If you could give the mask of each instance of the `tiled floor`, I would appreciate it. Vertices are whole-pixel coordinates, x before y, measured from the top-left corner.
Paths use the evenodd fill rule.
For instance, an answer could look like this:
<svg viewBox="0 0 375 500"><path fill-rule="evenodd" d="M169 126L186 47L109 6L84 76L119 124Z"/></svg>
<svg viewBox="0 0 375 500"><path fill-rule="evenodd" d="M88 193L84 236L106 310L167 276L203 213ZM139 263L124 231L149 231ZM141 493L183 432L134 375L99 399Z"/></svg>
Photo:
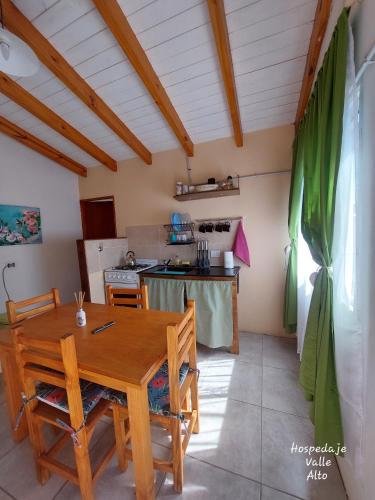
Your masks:
<svg viewBox="0 0 375 500"><path fill-rule="evenodd" d="M191 438L185 463L185 483L183 495L175 495L170 477L158 472L156 476L156 487L159 499L256 500L291 500L295 499L318 500L345 500L346 496L335 460L327 472L329 477L325 480L305 480L311 468L307 466L303 455L291 454L292 442L302 445L313 444L313 428L308 418L308 407L297 381L299 364L295 351L295 344L286 340L261 335L241 334L241 356L236 356L220 350L199 349L201 422L201 432ZM16 499L21 500L79 499L79 490L55 475L43 488L35 480L31 451L27 441L17 446L10 440L2 393L0 388L0 500ZM132 466L124 473L119 473L115 458L96 484L96 498L105 500L134 499L134 488ZM108 422L102 422L93 440L92 453L94 461L109 439L113 439L112 429ZM169 438L162 429L156 427L153 431L154 453L166 458L169 453Z"/></svg>

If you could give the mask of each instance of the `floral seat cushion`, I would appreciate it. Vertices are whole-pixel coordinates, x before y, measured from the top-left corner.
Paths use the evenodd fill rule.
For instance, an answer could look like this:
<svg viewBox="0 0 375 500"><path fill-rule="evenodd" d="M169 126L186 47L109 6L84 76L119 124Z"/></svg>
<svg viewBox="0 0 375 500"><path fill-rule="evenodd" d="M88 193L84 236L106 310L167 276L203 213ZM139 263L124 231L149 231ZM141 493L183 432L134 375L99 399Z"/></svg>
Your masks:
<svg viewBox="0 0 375 500"><path fill-rule="evenodd" d="M170 410L169 377L168 379L168 364L166 361L159 369L152 379L148 384L148 398L150 411L154 413L163 414L168 414ZM123 406L127 406L127 400L126 395L122 392L110 389L107 389L104 398ZM189 366L187 363L183 363L180 369L179 376L179 384L182 385L189 371Z"/></svg>
<svg viewBox="0 0 375 500"><path fill-rule="evenodd" d="M38 384L36 391L37 400L59 409L69 414L69 410L66 390L62 388L43 382ZM80 384L83 407L83 412L85 417L91 412L106 392L106 388L97 384L83 380L80 380Z"/></svg>

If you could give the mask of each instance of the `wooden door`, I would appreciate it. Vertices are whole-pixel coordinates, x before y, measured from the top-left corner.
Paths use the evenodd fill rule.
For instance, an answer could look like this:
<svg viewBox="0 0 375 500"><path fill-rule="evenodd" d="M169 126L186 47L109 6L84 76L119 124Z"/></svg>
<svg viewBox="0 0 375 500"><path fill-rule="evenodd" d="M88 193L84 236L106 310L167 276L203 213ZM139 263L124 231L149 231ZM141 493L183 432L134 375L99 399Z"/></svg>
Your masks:
<svg viewBox="0 0 375 500"><path fill-rule="evenodd" d="M117 236L115 214L114 197L111 196L99 198L80 200L83 234L83 239L97 239L116 238Z"/></svg>

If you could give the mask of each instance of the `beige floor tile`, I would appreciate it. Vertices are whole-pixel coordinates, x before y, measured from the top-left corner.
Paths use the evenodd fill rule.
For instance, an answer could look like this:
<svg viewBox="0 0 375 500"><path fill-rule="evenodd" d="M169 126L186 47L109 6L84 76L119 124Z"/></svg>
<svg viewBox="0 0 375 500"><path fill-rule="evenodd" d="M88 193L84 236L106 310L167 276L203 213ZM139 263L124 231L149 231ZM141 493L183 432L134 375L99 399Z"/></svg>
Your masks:
<svg viewBox="0 0 375 500"><path fill-rule="evenodd" d="M0 500L12 500L12 497L8 495L5 491L0 488Z"/></svg>
<svg viewBox="0 0 375 500"><path fill-rule="evenodd" d="M309 416L310 403L305 399L303 390L298 380L298 373L292 370L282 369L264 366L263 371L262 403L264 407L289 413L308 418Z"/></svg>
<svg viewBox="0 0 375 500"><path fill-rule="evenodd" d="M16 445L11 436L11 430L8 417L7 409L5 403L0 404L0 459L6 455L10 450L16 446Z"/></svg>
<svg viewBox="0 0 375 500"><path fill-rule="evenodd" d="M255 480L260 480L261 408L251 405L225 398L209 398L201 401L200 412L201 417L200 424L200 433L192 435L187 451L189 455L225 469Z"/></svg>
<svg viewBox="0 0 375 500"><path fill-rule="evenodd" d="M273 410L263 409L262 416L262 482L267 485L307 500L345 500L345 493L336 463L331 456L332 464L329 468L321 468L322 472L326 472L329 477L325 480L307 480L307 476L312 468L306 464L307 456L303 454L291 453L291 448L294 442L300 446L313 445L313 427L309 419L299 417L278 412Z"/></svg>
<svg viewBox="0 0 375 500"><path fill-rule="evenodd" d="M173 489L173 480L168 476L158 495L158 499L173 500L227 500L231 499L240 500L260 500L260 485L250 480L210 465L186 456L184 469L185 479L184 489L182 494L176 494Z"/></svg>
<svg viewBox="0 0 375 500"><path fill-rule="evenodd" d="M253 404L261 405L261 390L262 368L259 364L250 364L241 362L237 359L226 357L220 359L217 357L203 360L199 363L200 374L199 383L199 393L200 399L204 400L208 398L226 396L226 397Z"/></svg>
<svg viewBox="0 0 375 500"><path fill-rule="evenodd" d="M296 500L297 497L293 496L290 495L268 487L263 485L261 491L261 500Z"/></svg>
<svg viewBox="0 0 375 500"><path fill-rule="evenodd" d="M54 474L44 486L41 486L36 479L35 466L31 447L27 439L17 446L0 461L0 486L2 487L13 496L21 500L50 500L58 491L64 483L64 480Z"/></svg>
<svg viewBox="0 0 375 500"><path fill-rule="evenodd" d="M242 332L240 334L240 354L238 355L230 353L229 348L225 348L211 349L205 346L198 345L198 360L201 361L207 359L212 359L216 358L221 359L233 359L249 363L261 365L262 363L262 335Z"/></svg>
<svg viewBox="0 0 375 500"><path fill-rule="evenodd" d="M298 371L300 365L298 356L296 350L296 343L287 339L280 338L267 335L263 335L263 366L270 366L276 368L281 368Z"/></svg>

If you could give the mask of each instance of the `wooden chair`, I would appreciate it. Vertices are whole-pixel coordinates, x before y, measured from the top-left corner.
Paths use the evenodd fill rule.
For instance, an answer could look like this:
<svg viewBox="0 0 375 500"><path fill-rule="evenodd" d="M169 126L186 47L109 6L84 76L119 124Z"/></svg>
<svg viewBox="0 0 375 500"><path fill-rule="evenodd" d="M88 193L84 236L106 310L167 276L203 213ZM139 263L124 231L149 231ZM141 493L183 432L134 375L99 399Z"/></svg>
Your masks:
<svg viewBox="0 0 375 500"><path fill-rule="evenodd" d="M110 285L106 285L106 300L108 305L117 306L117 305L126 306L134 306L145 309L149 309L148 290L146 285L142 285L141 288L115 288Z"/></svg>
<svg viewBox="0 0 375 500"><path fill-rule="evenodd" d="M22 327L13 330L13 338L15 346L17 362L24 393L24 409L26 413L29 430L29 435L35 458L38 480L43 484L48 480L51 472L56 473L80 487L81 495L84 500L93 500L93 484L109 462L116 450L115 442L112 443L94 472L92 473L89 455L89 443L99 419L109 410L110 402L101 398L104 388L95 384L90 385L91 400L96 402L91 409L83 405L83 400L87 395L82 392L78 372L74 335L66 334L59 340L38 340L25 337L22 333ZM72 468L58 461L56 456L72 438L73 442L76 468ZM48 449L43 436L43 428L46 423L66 432ZM59 388L65 391L65 412L55 407L58 398L53 398L54 407L51 401L40 400L46 397L46 387L55 390ZM36 384L36 380L42 384Z"/></svg>
<svg viewBox="0 0 375 500"><path fill-rule="evenodd" d="M156 374L148 385L149 390L150 418L152 422L157 422L170 431L172 440L172 457L170 461L163 460L153 457L154 468L173 474L175 491L182 492L183 486L183 462L187 447L192 433L199 433L198 380L196 349L195 302L189 299L187 310L183 319L180 324L170 325L167 329L167 338L168 360ZM126 406L126 398L124 394L122 404L116 403L119 399L119 394L114 391L112 399L117 451L120 468L125 467L128 459L132 460L132 450L126 446L131 439L131 425L129 431L128 422L128 412ZM163 406L152 400L153 381L157 387L166 387L169 394L169 405L164 399ZM161 382L162 376L167 376L167 380Z"/></svg>
<svg viewBox="0 0 375 500"><path fill-rule="evenodd" d="M14 326L16 324L24 320L51 310L59 306L61 302L58 288L52 288L51 292L21 301L17 302L11 301L12 300L6 302L6 306L9 324Z"/></svg>

